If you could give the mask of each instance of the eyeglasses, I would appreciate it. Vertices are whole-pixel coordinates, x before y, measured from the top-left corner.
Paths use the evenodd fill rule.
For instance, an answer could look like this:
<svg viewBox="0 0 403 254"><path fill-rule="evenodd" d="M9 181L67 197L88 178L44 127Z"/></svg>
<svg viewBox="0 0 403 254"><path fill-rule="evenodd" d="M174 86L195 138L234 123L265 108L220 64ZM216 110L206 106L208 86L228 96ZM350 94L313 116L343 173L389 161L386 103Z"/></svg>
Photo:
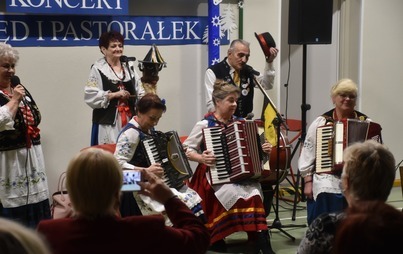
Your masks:
<svg viewBox="0 0 403 254"><path fill-rule="evenodd" d="M11 69L15 69L15 64L4 64L2 65L1 66L1 67L8 70Z"/></svg>
<svg viewBox="0 0 403 254"><path fill-rule="evenodd" d="M352 94L340 94L338 95L344 99L348 98L352 100L355 100L356 99L356 95Z"/></svg>

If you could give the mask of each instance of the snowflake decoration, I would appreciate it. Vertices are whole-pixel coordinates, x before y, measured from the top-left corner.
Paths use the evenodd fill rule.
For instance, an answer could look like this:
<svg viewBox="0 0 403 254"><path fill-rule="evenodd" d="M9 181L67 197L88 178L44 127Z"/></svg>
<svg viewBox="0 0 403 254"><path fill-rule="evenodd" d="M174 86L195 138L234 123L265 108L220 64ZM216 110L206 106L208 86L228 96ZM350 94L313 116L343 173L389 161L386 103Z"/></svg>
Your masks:
<svg viewBox="0 0 403 254"><path fill-rule="evenodd" d="M244 2L245 1L241 0L238 2L238 6L240 9L243 8L244 4Z"/></svg>
<svg viewBox="0 0 403 254"><path fill-rule="evenodd" d="M222 1L223 0L214 0L214 5L219 5Z"/></svg>
<svg viewBox="0 0 403 254"><path fill-rule="evenodd" d="M212 16L211 24L212 22L213 26L218 27L220 24L220 17L218 16L214 16L213 18Z"/></svg>
<svg viewBox="0 0 403 254"><path fill-rule="evenodd" d="M213 45L215 46L219 46L220 44L220 40L217 38L216 37L213 41Z"/></svg>
<svg viewBox="0 0 403 254"><path fill-rule="evenodd" d="M214 58L212 61L212 65L219 63L220 61L218 58Z"/></svg>

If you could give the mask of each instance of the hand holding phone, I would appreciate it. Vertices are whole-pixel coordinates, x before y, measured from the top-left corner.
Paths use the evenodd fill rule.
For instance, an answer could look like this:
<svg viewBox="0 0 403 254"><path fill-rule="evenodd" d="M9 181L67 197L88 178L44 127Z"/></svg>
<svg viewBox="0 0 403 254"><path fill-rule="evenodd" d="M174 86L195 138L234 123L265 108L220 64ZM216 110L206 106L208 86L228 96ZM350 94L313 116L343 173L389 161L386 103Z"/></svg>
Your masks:
<svg viewBox="0 0 403 254"><path fill-rule="evenodd" d="M164 182L164 181L153 173L147 170L142 169L142 175L145 181L139 182L139 184L142 188L140 192L139 193L147 196L161 203L161 204L165 204L168 200L175 196L171 189Z"/></svg>
<svg viewBox="0 0 403 254"><path fill-rule="evenodd" d="M121 190L124 191L138 191L142 188L137 184L142 180L141 174L141 171L135 170L123 170L123 184Z"/></svg>

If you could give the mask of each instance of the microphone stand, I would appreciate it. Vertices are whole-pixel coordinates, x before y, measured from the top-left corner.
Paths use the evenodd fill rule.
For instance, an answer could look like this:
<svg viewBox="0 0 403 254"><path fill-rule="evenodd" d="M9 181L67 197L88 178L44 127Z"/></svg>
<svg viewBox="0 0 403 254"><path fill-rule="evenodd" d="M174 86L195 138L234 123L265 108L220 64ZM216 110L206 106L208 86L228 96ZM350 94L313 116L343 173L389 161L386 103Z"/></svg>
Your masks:
<svg viewBox="0 0 403 254"><path fill-rule="evenodd" d="M134 111L136 115L136 104L138 97L136 89L135 81L136 82L133 78L129 63L128 59L127 61L125 61L121 62L125 64L127 69L129 73L129 77L133 87L134 91Z"/></svg>
<svg viewBox="0 0 403 254"><path fill-rule="evenodd" d="M303 43L303 54L302 87L302 93L301 116L301 134L300 138L298 142L302 145L304 143L306 135L306 122L307 122L306 118L307 111L311 109L311 105L306 103L306 83L307 77L306 79L307 59L307 45ZM304 182L301 178L300 170L298 169L295 189L295 193L298 193L298 195L301 195L301 201L305 202L306 198L304 194ZM297 196L295 196L294 203L292 218L295 220L296 210L296 202ZM301 194L299 194L299 184L301 180Z"/></svg>
<svg viewBox="0 0 403 254"><path fill-rule="evenodd" d="M276 201L276 207L274 208L275 212L275 218L272 224L271 228L277 229L281 232L287 236L293 241L295 241L295 237L294 237L287 232L283 230L283 228L300 227L304 227L307 225L282 225L279 216L279 197L280 163L280 154L281 150L280 146L281 126L282 124L288 131L288 127L282 117L279 113L271 99L260 83L257 80L255 75L251 74L251 76L256 84L262 92L270 105L272 106L276 114L276 118L273 119L273 123L276 127L277 137L277 145L276 150L277 148L276 161L276 185L275 189Z"/></svg>

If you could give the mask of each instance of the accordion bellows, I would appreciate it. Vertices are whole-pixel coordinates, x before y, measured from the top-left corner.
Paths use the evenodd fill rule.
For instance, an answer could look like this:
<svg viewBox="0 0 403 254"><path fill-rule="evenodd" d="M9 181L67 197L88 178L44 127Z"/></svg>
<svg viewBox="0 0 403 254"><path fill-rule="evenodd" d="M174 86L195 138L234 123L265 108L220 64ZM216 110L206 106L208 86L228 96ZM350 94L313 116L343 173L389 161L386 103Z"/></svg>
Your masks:
<svg viewBox="0 0 403 254"><path fill-rule="evenodd" d="M164 169L164 174L163 179L168 186L173 188L180 189L184 185L184 181L192 176L193 173L178 135L176 131L169 131L165 133L158 131L152 136L148 136L143 139L141 143L144 149L147 160L150 165L154 163L160 163Z"/></svg>
<svg viewBox="0 0 403 254"><path fill-rule="evenodd" d="M263 170L262 152L256 122L249 120L243 120L232 123L226 127L217 126L203 129L203 133L204 141L208 150L212 151L216 157L216 163L214 167L210 167L210 176L212 185L219 184L237 182L251 178L259 178L263 177L265 173L269 174L269 170Z"/></svg>

